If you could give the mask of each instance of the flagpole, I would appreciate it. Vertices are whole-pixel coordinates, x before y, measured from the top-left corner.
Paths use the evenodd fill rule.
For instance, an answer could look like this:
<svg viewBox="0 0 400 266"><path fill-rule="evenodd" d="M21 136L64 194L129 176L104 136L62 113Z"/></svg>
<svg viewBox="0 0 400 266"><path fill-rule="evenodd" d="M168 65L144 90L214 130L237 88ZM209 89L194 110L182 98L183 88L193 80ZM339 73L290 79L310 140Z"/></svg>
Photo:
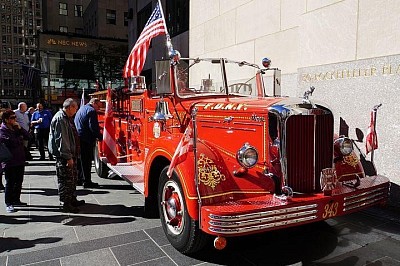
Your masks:
<svg viewBox="0 0 400 266"><path fill-rule="evenodd" d="M160 9L163 21L164 22L166 35L168 39L170 38L169 35L168 30L166 26L166 23L163 10L161 3L161 2L162 1L158 0L158 2Z"/></svg>
<svg viewBox="0 0 400 266"><path fill-rule="evenodd" d="M166 38L166 44L168 51L169 54L173 49L172 44L168 30L166 23L166 22L162 6L161 1L162 0L158 0L158 5L159 3L160 10L162 17L165 28Z"/></svg>
<svg viewBox="0 0 400 266"><path fill-rule="evenodd" d="M376 133L376 125L377 111L382 105L383 104L378 104L373 107L373 118L374 126L374 130ZM374 151L375 149L373 148L371 152L371 161L373 164L374 158ZM375 138L373 138L372 147L376 147L375 146L376 142L376 134L375 134Z"/></svg>
<svg viewBox="0 0 400 266"><path fill-rule="evenodd" d="M376 126L376 117L377 111L374 107L373 111L373 115L374 127L375 132L376 130L375 131ZM374 158L374 151L375 149L373 148L371 152L371 161L373 164ZM375 146L375 143L376 139L375 136L372 141L372 147L376 147Z"/></svg>
<svg viewBox="0 0 400 266"><path fill-rule="evenodd" d="M196 187L196 191L198 199L198 203L199 211L198 216L199 214L199 220L201 220L201 207L202 203L200 190L199 188L200 182L199 184L198 171L198 166L197 147L197 126L196 119L198 110L195 106L191 112L191 121L193 129L193 144L194 162L195 182Z"/></svg>

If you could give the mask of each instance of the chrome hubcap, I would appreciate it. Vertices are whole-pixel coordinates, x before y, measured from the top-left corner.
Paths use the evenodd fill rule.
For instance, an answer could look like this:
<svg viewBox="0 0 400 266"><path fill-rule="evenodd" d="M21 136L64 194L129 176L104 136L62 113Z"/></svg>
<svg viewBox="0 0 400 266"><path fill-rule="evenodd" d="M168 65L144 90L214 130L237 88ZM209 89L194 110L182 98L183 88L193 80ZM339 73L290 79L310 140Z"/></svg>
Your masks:
<svg viewBox="0 0 400 266"><path fill-rule="evenodd" d="M162 203L161 201L162 209L162 215L164 216L166 223L168 229L172 234L177 235L181 233L183 229L184 221L184 213L183 200L182 194L176 182L172 180L168 180L165 184L163 188L162 195Z"/></svg>

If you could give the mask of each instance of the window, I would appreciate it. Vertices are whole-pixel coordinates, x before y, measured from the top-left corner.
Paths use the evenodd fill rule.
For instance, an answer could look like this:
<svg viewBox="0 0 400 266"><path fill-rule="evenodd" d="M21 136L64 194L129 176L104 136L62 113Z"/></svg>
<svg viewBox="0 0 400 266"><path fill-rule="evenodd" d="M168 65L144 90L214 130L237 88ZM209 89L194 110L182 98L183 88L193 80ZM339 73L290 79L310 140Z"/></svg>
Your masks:
<svg viewBox="0 0 400 266"><path fill-rule="evenodd" d="M124 12L124 26L128 26L128 12Z"/></svg>
<svg viewBox="0 0 400 266"><path fill-rule="evenodd" d="M106 22L107 24L111 24L116 25L116 10L112 10L108 9L106 11Z"/></svg>
<svg viewBox="0 0 400 266"><path fill-rule="evenodd" d="M177 0L173 1L166 1L166 21L169 33L170 33L171 37L181 34L189 29L189 1L185 0Z"/></svg>
<svg viewBox="0 0 400 266"><path fill-rule="evenodd" d="M67 33L68 31L68 27L64 26L60 26L59 29L60 32Z"/></svg>
<svg viewBox="0 0 400 266"><path fill-rule="evenodd" d="M143 8L143 9L138 12L137 17L137 27L138 33L137 31L137 36L139 36L143 29L147 21L151 14L152 10L152 4L150 3Z"/></svg>
<svg viewBox="0 0 400 266"><path fill-rule="evenodd" d="M67 16L68 14L68 7L67 3L61 3L60 1L59 6L59 14L62 15L63 15Z"/></svg>
<svg viewBox="0 0 400 266"><path fill-rule="evenodd" d="M74 10L75 17L82 17L83 15L83 9L82 5L75 5Z"/></svg>

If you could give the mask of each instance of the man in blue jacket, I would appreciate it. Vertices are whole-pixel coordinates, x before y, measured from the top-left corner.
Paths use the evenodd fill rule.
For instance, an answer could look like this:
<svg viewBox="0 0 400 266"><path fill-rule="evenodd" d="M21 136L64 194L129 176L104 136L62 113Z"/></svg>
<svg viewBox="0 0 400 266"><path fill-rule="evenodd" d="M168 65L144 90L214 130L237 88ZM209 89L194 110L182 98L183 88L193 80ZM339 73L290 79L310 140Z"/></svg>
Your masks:
<svg viewBox="0 0 400 266"><path fill-rule="evenodd" d="M42 104L38 102L37 106L37 110L32 114L31 121L31 123L37 132L37 140L39 145L40 159L41 160L45 160L45 146L48 142L48 138L50 130L50 125L52 118L52 113L48 110L44 109ZM53 157L49 151L49 159L53 161Z"/></svg>
<svg viewBox="0 0 400 266"><path fill-rule="evenodd" d="M93 158L93 150L95 146L97 140L102 141L102 135L100 131L97 115L100 106L100 102L97 98L93 98L85 105L81 106L76 114L74 121L79 137L80 141L81 153L80 155L81 167L78 167L78 185L83 184L84 188L94 188L98 187L98 183L92 182L91 177L91 170Z"/></svg>

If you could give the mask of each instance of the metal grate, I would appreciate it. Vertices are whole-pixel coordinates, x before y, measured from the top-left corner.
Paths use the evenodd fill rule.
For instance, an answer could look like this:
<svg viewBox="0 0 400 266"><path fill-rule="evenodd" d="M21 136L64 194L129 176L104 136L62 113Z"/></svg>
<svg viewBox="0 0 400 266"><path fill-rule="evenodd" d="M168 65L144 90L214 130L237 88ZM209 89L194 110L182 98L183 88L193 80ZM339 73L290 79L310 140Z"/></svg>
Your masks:
<svg viewBox="0 0 400 266"><path fill-rule="evenodd" d="M293 115L288 118L286 124L286 145L287 167L287 176L288 184L295 192L308 193L320 191L319 179L321 170L324 168L332 167L333 149L333 119L332 115Z"/></svg>

